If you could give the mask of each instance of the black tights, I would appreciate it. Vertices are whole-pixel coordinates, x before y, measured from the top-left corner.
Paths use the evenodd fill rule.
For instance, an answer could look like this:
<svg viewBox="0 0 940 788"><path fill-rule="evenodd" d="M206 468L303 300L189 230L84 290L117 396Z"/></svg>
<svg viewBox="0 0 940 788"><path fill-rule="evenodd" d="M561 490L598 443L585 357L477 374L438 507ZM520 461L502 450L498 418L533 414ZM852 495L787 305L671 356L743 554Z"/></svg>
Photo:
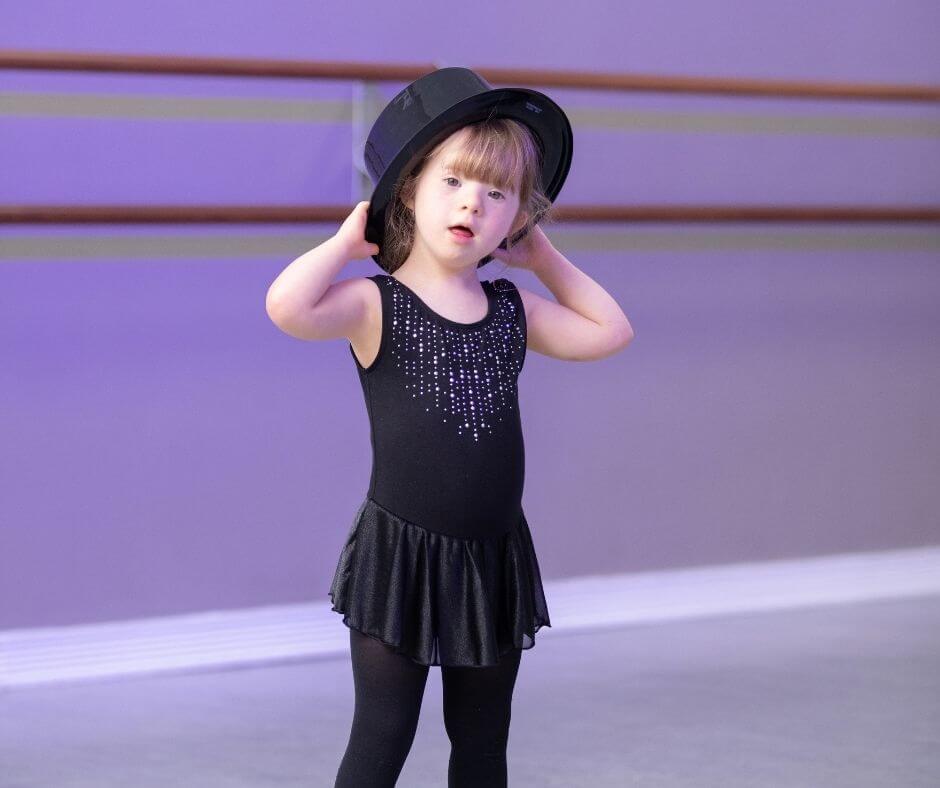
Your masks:
<svg viewBox="0 0 940 788"><path fill-rule="evenodd" d="M350 648L355 690L355 708L349 741L333 788L394 788L414 739L429 668L395 652L379 640L350 628ZM448 774L448 788L499 788L507 785L506 752L510 722L512 695L522 652L517 648L502 656L498 665L489 667L441 667L444 721L451 746Z"/></svg>

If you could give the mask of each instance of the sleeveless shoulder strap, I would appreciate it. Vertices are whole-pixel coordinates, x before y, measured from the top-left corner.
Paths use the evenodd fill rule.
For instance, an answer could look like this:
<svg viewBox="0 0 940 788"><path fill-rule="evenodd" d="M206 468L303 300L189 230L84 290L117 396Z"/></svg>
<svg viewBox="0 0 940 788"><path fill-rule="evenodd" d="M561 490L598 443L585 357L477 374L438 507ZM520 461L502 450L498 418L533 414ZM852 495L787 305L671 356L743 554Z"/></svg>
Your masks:
<svg viewBox="0 0 940 788"><path fill-rule="evenodd" d="M390 311L385 309L386 305L391 303L391 282L387 281L392 278L386 274L380 273L366 277L374 282L378 287L381 294L383 313Z"/></svg>
<svg viewBox="0 0 940 788"><path fill-rule="evenodd" d="M381 335L379 348L375 358L368 368L361 368L350 343L350 352L356 362L356 367L360 374L364 372L372 372L378 368L386 355L391 336L393 313L393 302L391 289L390 276L381 273L364 277L373 281L379 289L381 306Z"/></svg>
<svg viewBox="0 0 940 788"><path fill-rule="evenodd" d="M491 282L498 299L506 299L514 317L512 324L514 332L519 339L520 363L520 371L524 362L527 349L527 326L524 305L516 284L507 278L500 278Z"/></svg>
<svg viewBox="0 0 940 788"><path fill-rule="evenodd" d="M492 285L497 295L504 298L509 298L511 302L521 314L523 321L525 316L521 297L515 283L503 277L493 281Z"/></svg>

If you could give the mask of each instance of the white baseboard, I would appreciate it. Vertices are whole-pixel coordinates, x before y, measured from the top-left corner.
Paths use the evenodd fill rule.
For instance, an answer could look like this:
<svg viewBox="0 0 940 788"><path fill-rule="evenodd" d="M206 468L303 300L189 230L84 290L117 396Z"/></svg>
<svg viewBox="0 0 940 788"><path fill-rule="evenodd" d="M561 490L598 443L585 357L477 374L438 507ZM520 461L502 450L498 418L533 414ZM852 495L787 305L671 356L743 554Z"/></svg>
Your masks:
<svg viewBox="0 0 940 788"><path fill-rule="evenodd" d="M629 624L936 594L940 593L940 546L613 575L578 577L544 583L553 627L540 629L537 638L588 629L619 627ZM0 630L0 688L259 664L283 660L342 655L348 650L348 631L328 601L61 627Z"/></svg>

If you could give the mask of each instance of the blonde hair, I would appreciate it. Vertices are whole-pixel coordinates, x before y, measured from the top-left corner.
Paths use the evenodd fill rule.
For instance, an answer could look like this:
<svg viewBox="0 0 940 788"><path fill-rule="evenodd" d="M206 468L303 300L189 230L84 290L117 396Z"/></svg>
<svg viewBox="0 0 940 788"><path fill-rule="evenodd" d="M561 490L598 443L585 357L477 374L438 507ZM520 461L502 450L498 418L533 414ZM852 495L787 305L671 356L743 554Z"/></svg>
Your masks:
<svg viewBox="0 0 940 788"><path fill-rule="evenodd" d="M468 131L461 151L457 153L451 169L458 175L491 184L498 188L516 192L519 196L519 211L513 221L512 227L524 211L527 215L526 224L515 233L529 232L535 224L553 221L552 202L544 192L541 180L541 152L533 135L523 123L507 118L490 118L463 126L454 132ZM390 274L405 262L413 246L415 234L415 216L406 203L413 202L418 180L426 164L453 134L451 134L423 156L411 171L399 177L386 212L384 240L378 257ZM512 239L507 237L507 249L512 247Z"/></svg>

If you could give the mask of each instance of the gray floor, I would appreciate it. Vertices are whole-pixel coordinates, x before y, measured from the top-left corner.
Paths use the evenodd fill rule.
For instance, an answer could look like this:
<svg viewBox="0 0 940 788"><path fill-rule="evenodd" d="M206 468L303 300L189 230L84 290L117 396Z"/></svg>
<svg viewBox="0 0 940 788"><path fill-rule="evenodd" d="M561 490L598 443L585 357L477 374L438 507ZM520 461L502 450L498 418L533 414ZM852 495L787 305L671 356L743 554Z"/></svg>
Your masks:
<svg viewBox="0 0 940 788"><path fill-rule="evenodd" d="M524 653L514 701L509 757L511 786L788 787L911 788L940 786L940 596L639 626L588 633L539 632L536 648ZM280 786L331 786L346 742L352 710L352 679L347 656L337 659L230 671L9 690L3 694L0 715L0 786L9 787L106 788ZM448 745L441 715L440 672L431 668L418 734L398 785L404 788L445 787Z"/></svg>

